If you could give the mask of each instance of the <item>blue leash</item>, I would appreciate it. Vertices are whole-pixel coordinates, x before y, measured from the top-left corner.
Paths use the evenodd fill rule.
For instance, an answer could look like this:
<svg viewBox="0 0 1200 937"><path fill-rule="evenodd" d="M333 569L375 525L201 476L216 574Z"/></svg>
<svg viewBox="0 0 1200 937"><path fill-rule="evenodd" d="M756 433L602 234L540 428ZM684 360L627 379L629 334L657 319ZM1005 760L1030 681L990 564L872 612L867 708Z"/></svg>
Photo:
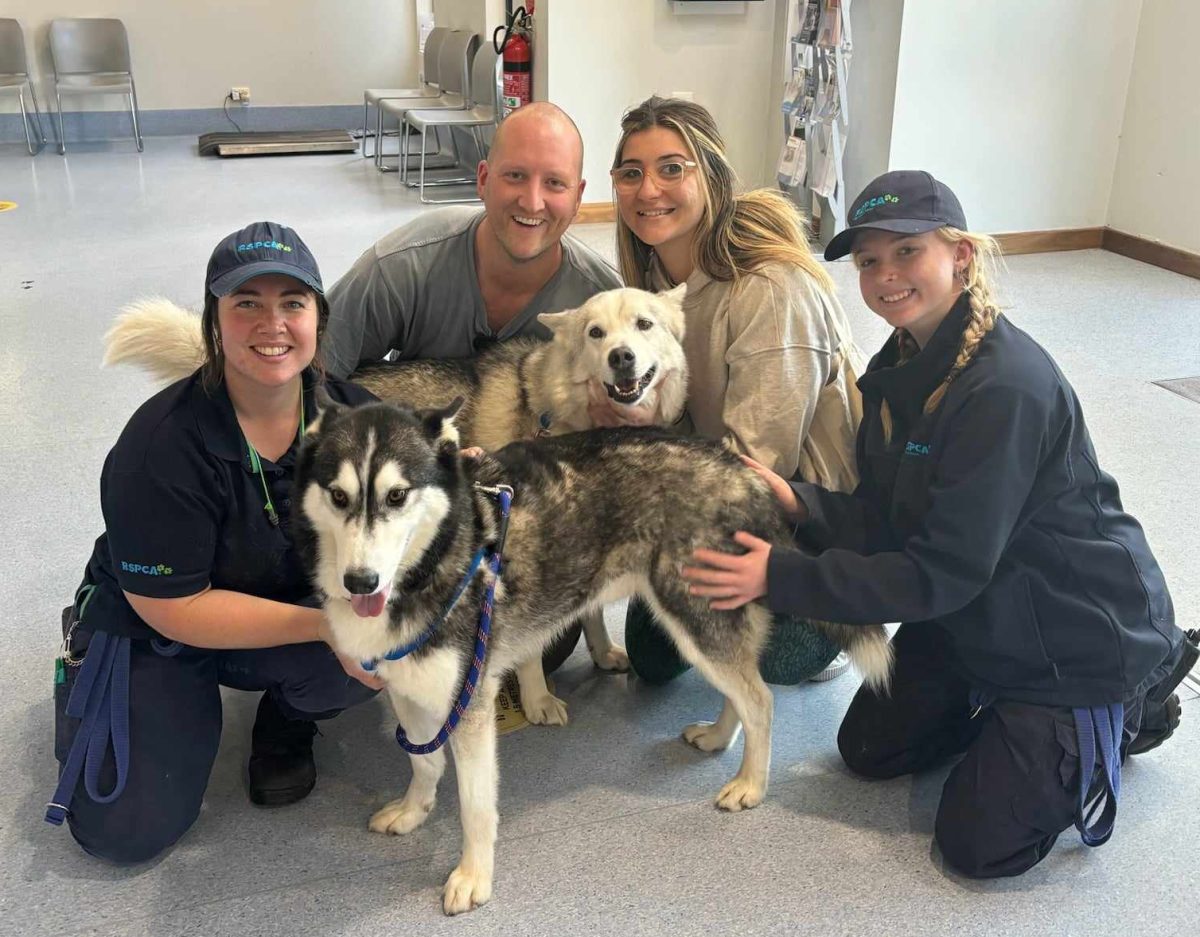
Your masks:
<svg viewBox="0 0 1200 937"><path fill-rule="evenodd" d="M66 817L82 772L88 796L97 803L109 803L117 799L125 788L129 763L129 703L130 639L95 630L67 705L66 714L81 721L52 799L47 805L45 821L60 826ZM111 791L103 795L99 790L99 770L111 742L116 768L116 779Z"/></svg>
<svg viewBox="0 0 1200 937"><path fill-rule="evenodd" d="M1079 749L1080 769L1079 807L1076 818L1076 826L1084 843L1091 847L1100 846L1111 837L1115 823L1121 782L1120 746L1124 722L1124 704L1117 703L1090 708L1079 707L1073 710ZM1104 783L1093 798L1089 796L1093 777L1097 767L1097 746L1100 754L1100 764L1104 771Z"/></svg>
<svg viewBox="0 0 1200 937"><path fill-rule="evenodd" d="M88 796L97 803L110 803L118 798L126 786L129 764L130 738L129 720L131 643L128 637L115 636L103 631L94 631L82 662L71 659L71 636L81 622L95 589L95 585L85 585L76 597L77 617L66 634L56 669L56 680L65 680L65 665L80 666L79 674L67 703L66 716L81 720L52 799L47 805L45 821L60 826L68 814L82 772ZM113 788L107 795L99 791L99 772L110 743L117 773ZM180 642L155 638L149 643L160 656L173 657L183 649Z"/></svg>
<svg viewBox="0 0 1200 937"><path fill-rule="evenodd" d="M1075 823L1084 844L1093 847L1102 845L1111 837L1115 825L1121 778L1120 747L1124 722L1124 707L1122 703L1095 707L1077 707L1073 709L1079 753L1079 801ZM991 694L973 688L969 695L972 719L996 700ZM1093 797L1089 796L1097 767L1097 749L1099 753L1099 765L1104 769L1104 784Z"/></svg>
<svg viewBox="0 0 1200 937"><path fill-rule="evenodd" d="M477 632L473 659L459 696L452 708L446 721L433 739L423 744L416 744L409 741L402 725L396 727L396 741L408 754L421 755L436 752L446 743L464 715L474 695L485 661L493 611L495 589L502 573L502 553L512 499L512 489L505 486L498 486L494 489L482 489L497 496L500 508L500 520L498 537L495 546L489 551L488 563L492 576L484 595ZM451 607L461 593L464 585L451 603ZM444 620L445 614L438 619Z"/></svg>

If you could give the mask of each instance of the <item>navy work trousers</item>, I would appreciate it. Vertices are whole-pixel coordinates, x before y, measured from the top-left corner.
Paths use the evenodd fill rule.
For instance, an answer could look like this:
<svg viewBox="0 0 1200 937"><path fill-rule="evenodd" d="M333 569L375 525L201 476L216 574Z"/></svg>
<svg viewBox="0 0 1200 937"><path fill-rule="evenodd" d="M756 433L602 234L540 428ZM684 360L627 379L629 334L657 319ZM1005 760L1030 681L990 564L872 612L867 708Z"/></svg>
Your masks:
<svg viewBox="0 0 1200 937"><path fill-rule="evenodd" d="M222 725L221 685L243 690L270 692L283 714L296 719L326 719L373 696L375 691L346 675L332 651L321 642L260 649L216 651L183 647L175 656L163 656L144 640L131 641L129 724L130 750L127 783L123 792L112 804L97 804L86 793L82 776L75 790L68 821L73 836L89 854L124 865L149 860L177 841L197 819L218 746ZM66 683L56 687L56 759L64 763L79 723L64 716L66 700L79 669L70 667ZM116 773L111 747L101 767L99 790L111 791ZM74 641L76 652L89 636L76 634Z"/></svg>
<svg viewBox="0 0 1200 937"><path fill-rule="evenodd" d="M956 667L949 636L934 624L902 625L894 638L895 666L890 695L881 697L863 686L855 696L839 729L838 746L849 769L867 778L891 778L934 767L952 757L962 755L945 782L935 822L935 840L948 866L972 878L1018 876L1047 856L1060 833L1074 826L1078 803L1079 759L1075 722L1071 708L999 701L977 712L969 701L971 687ZM1126 699L1122 758L1139 727L1145 694Z"/></svg>

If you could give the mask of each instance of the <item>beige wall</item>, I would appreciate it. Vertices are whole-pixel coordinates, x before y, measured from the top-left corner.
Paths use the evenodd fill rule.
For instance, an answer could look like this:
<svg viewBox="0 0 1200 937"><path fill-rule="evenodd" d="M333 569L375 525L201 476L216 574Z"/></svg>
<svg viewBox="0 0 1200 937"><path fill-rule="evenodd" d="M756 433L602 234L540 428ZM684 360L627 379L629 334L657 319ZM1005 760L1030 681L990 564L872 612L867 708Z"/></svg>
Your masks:
<svg viewBox="0 0 1200 937"><path fill-rule="evenodd" d="M1195 46L1200 33L1200 5L1194 0L1145 0L1140 20L1107 221L1115 229L1194 252L1200 252L1200 98L1200 57Z"/></svg>
<svg viewBox="0 0 1200 937"><path fill-rule="evenodd" d="M711 109L727 142L732 161L746 186L764 183L764 149L777 148L782 137L782 119L778 107L783 85L774 64L776 0L746 4L747 12L734 15L676 15L667 0L538 0L537 29L545 30L550 56L546 85L549 99L565 109L578 124L585 141L585 177L590 182L584 202L603 202L612 198L608 176L623 110L656 92L692 91L696 101Z"/></svg>
<svg viewBox="0 0 1200 937"><path fill-rule="evenodd" d="M960 197L972 228L992 232L1097 226L1105 224L1142 0L955 0L911 0L904 5L889 160L890 169L922 168L944 179ZM1196 0L1175 0L1180 11ZM1190 95L1195 84L1182 83ZM1146 0L1149 8L1161 0Z"/></svg>
<svg viewBox="0 0 1200 937"><path fill-rule="evenodd" d="M327 105L360 103L366 86L411 85L417 74L414 0L291 0L286 4L265 0L106 0L101 5L89 0L5 0L3 14L20 20L34 71L48 77L52 72L48 49L48 23L55 16L109 16L122 19L128 31L139 102L143 109L175 109L219 107L232 84L251 87L252 105ZM70 97L66 110L83 110L85 105L120 110L123 101L117 96L105 96L93 102L81 97ZM51 90L47 80L41 90Z"/></svg>

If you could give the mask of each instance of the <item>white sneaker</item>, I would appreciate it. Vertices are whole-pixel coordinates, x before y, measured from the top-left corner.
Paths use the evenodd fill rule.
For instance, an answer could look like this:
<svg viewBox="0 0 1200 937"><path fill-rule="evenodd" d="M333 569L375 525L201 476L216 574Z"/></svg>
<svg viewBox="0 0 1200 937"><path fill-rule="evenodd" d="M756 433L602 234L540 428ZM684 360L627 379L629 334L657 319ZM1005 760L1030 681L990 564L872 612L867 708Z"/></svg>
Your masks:
<svg viewBox="0 0 1200 937"><path fill-rule="evenodd" d="M847 671L850 667L850 660L845 651L840 651L834 659L821 671L815 675L809 678L809 682L825 682L834 679Z"/></svg>

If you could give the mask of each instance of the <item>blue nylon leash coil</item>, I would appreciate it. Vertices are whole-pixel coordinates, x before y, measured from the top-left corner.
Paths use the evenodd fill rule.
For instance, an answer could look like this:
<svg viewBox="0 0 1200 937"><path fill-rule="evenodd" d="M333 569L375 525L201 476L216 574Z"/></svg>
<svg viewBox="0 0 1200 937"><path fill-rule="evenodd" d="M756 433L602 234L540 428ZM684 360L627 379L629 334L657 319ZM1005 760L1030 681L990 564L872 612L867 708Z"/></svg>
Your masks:
<svg viewBox="0 0 1200 937"><path fill-rule="evenodd" d="M423 744L411 743L402 726L398 725L396 731L396 741L408 754L419 755L430 754L440 749L447 741L465 714L474 694L485 662L494 604L495 588L502 574L502 553L512 499L512 490L501 486L495 493L500 505L500 523L497 541L488 558L491 579L485 592L475 642L473 659L459 696L452 708L445 723L432 740Z"/></svg>

